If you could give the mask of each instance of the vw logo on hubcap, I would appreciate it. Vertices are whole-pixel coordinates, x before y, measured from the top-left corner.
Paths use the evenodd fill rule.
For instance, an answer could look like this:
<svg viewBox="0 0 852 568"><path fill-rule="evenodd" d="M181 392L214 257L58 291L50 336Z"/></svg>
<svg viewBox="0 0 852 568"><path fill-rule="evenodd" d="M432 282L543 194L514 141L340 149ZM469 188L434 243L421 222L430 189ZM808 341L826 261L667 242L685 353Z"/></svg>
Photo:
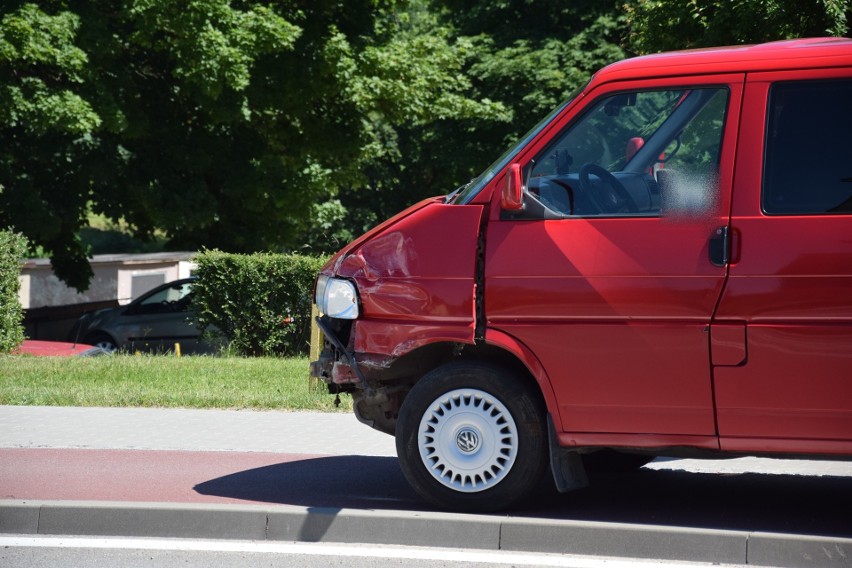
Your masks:
<svg viewBox="0 0 852 568"><path fill-rule="evenodd" d="M456 436L456 443L460 451L467 454L475 452L479 448L480 442L480 436L474 429L468 427L460 429Z"/></svg>

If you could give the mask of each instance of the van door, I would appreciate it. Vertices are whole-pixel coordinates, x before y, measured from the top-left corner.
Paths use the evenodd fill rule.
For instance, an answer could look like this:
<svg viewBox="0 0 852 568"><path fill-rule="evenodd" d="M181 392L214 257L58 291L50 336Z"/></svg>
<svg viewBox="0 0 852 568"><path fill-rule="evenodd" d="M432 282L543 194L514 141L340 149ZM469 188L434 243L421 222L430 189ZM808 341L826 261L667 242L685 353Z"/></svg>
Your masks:
<svg viewBox="0 0 852 568"><path fill-rule="evenodd" d="M719 76L608 84L587 95L587 103L564 117L519 159L527 186L523 212L512 214L495 208L487 228L485 301L488 326L518 338L537 356L552 383L561 416L553 418L564 442L577 445L696 445L717 448L709 359L709 325L727 274L724 252L743 75Z"/></svg>
<svg viewBox="0 0 852 568"><path fill-rule="evenodd" d="M852 67L846 70L750 74L746 89L732 213L734 256L714 327L714 375L721 447L728 450L821 453L852 452L852 231ZM715 336L717 324L723 335L739 336L741 356L717 361Z"/></svg>

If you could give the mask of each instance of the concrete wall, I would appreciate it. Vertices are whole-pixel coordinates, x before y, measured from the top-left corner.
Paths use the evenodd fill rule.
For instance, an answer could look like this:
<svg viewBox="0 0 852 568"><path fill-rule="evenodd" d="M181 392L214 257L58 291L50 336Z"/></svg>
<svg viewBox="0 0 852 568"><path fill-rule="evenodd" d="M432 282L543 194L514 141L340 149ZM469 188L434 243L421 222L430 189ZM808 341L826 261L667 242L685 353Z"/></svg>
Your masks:
<svg viewBox="0 0 852 568"><path fill-rule="evenodd" d="M122 305L128 303L159 284L190 276L195 264L191 261L195 253L177 252L130 255L96 255L90 261L94 274L89 289L81 293L67 286L54 275L48 259L32 259L25 261L22 270L19 296L23 309L29 309L115 301Z"/></svg>
<svg viewBox="0 0 852 568"><path fill-rule="evenodd" d="M96 255L90 261L94 275L88 289L81 293L67 286L54 275L48 259L29 259L23 264L20 279L19 299L25 311L25 332L28 338L61 341L71 340L70 334L74 324L82 313L100 308L126 304L162 283L189 277L196 266L192 259L195 253L187 252L109 255Z"/></svg>

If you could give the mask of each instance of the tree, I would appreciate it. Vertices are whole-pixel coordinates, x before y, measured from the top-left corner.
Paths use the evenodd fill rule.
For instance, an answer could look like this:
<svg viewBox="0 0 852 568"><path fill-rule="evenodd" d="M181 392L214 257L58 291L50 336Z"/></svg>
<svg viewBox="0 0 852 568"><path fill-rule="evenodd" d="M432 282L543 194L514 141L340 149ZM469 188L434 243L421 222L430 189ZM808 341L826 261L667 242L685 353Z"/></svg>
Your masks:
<svg viewBox="0 0 852 568"><path fill-rule="evenodd" d="M317 206L316 219L324 228L309 235L315 243L323 236L337 244L410 204L425 197L448 193L478 174L507 147L586 82L597 69L625 56L619 45L624 29L617 1L505 0L496 3L477 0L433 0L411 5L408 38L445 37L459 55L453 86L461 87L470 99L491 105L497 114L458 113L433 120L413 120L389 127L377 124L385 150L366 164L365 172L371 181L363 189L340 191L338 204Z"/></svg>
<svg viewBox="0 0 852 568"><path fill-rule="evenodd" d="M638 53L646 53L702 47L756 43L800 37L841 36L849 34L849 22L852 15L852 0L693 0L689 2L674 0L629 0L625 6L630 31L629 46Z"/></svg>
<svg viewBox="0 0 852 568"><path fill-rule="evenodd" d="M472 38L459 37L453 27L441 22L426 1L408 3L405 12L397 12L383 23L392 40L367 49L360 57L361 67L367 72L353 76L351 88L359 100L365 97L376 107L383 109L381 113L368 112L368 127L373 137L360 166L365 181L363 185L341 185L335 199L314 206L314 226L303 237L309 249L318 252L333 252L346 242L390 215L425 197L448 193L460 179L468 179L481 161L477 133L488 126L506 129L513 115L505 104L475 90L468 71L477 56ZM391 103L395 100L413 101L407 107Z"/></svg>
<svg viewBox="0 0 852 568"><path fill-rule="evenodd" d="M78 158L85 153L92 132L101 126L102 121L84 94L84 77L88 60L85 52L74 44L80 19L69 11L48 15L33 4L24 4L6 13L0 21L0 139L4 140L0 148L0 226L15 227L35 242L55 251L57 273L76 284L88 279L90 272L74 277L71 267L84 259L76 233L83 215L89 187L81 178Z"/></svg>
<svg viewBox="0 0 852 568"><path fill-rule="evenodd" d="M51 252L55 274L79 290L87 287L91 274L78 234L90 211L126 221L137 237L150 238L157 230L167 235L169 248L214 248L240 252L296 247L296 236L309 223L312 204L371 184L365 166L395 150L385 140L400 123L425 124L432 120L473 116L484 121L500 118L500 106L469 98L458 72L464 53L444 36L422 37L408 33L407 3L390 0L291 0L265 6L234 0L94 0L83 3L54 0L39 3L11 2L0 24L0 132L0 226L11 225Z"/></svg>
<svg viewBox="0 0 852 568"><path fill-rule="evenodd" d="M483 132L487 145L488 159L481 163L479 169L483 168L503 150L586 83L594 72L606 65L623 58L625 54L618 45L624 30L618 15L619 3L612 1L582 0L569 3L558 0L505 0L498 2L482 2L475 0L438 0L442 15L456 28L475 42L476 58L469 70L475 89L472 96L490 96L508 106L512 112L510 127Z"/></svg>

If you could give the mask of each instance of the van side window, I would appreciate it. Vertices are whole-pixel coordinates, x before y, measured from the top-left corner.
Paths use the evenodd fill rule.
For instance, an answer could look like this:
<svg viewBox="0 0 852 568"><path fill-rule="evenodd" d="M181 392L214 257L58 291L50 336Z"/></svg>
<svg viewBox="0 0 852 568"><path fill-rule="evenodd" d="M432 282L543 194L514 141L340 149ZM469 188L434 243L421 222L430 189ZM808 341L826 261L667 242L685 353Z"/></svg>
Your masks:
<svg viewBox="0 0 852 568"><path fill-rule="evenodd" d="M656 216L668 213L701 211L713 204L717 191L718 169L728 94L726 88L695 88L619 93L603 98L555 139L554 143L534 159L529 170L528 188L531 195L543 204L550 219L554 211L562 216Z"/></svg>
<svg viewBox="0 0 852 568"><path fill-rule="evenodd" d="M799 214L852 214L852 80L811 82L777 83L770 88L764 163L762 206L765 213L782 215Z"/></svg>

